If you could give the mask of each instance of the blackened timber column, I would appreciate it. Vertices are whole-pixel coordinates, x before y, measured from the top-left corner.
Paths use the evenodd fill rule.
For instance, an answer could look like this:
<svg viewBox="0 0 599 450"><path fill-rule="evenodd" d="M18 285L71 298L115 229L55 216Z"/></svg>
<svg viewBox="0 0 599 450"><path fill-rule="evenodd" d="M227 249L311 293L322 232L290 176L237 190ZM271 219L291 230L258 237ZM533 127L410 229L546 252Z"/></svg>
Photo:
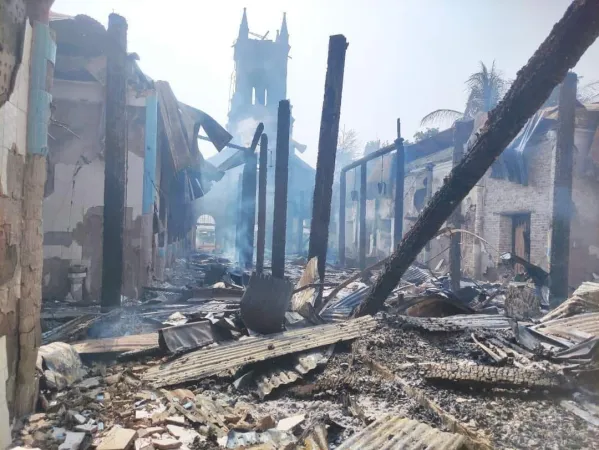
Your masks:
<svg viewBox="0 0 599 450"><path fill-rule="evenodd" d="M404 203L404 191L405 169L405 154L403 140L401 136L401 123L399 117L397 120L397 138L395 142L396 149L395 168L395 187L394 210L394 246L399 245L403 235Z"/></svg>
<svg viewBox="0 0 599 450"><path fill-rule="evenodd" d="M266 134L262 134L260 141L258 193L257 237L256 264L256 273L262 273L264 266L265 238L266 214L267 180L268 148L268 139Z"/></svg>
<svg viewBox="0 0 599 450"><path fill-rule="evenodd" d="M338 221L339 221L338 244L339 264L341 267L345 267L346 225L346 171L342 170L340 173L340 191L339 212L339 216Z"/></svg>
<svg viewBox="0 0 599 450"><path fill-rule="evenodd" d="M279 102L278 113L275 171L275 189L274 196L272 258L272 273L273 277L284 278L285 268L286 222L287 216L288 165L289 161L290 121L290 104L288 100L283 100Z"/></svg>
<svg viewBox="0 0 599 450"><path fill-rule="evenodd" d="M359 209L359 268L363 271L366 267L366 257L367 235L366 225L367 191L367 164L365 161L360 168L360 186Z"/></svg>
<svg viewBox="0 0 599 450"><path fill-rule="evenodd" d="M568 72L560 88L558 112L558 120L557 141L555 153L555 174L553 190L553 209L550 262L551 295L552 303L557 304L563 302L569 295L568 285L569 265L570 227L572 203L573 159L577 78L576 73Z"/></svg>
<svg viewBox="0 0 599 450"><path fill-rule="evenodd" d="M103 251L101 308L112 308L120 306L123 271L123 243L126 193L126 169L127 163L126 128L127 44L127 21L122 17L114 13L109 16L106 45L107 62L106 67L106 109L104 198L103 221Z"/></svg>
<svg viewBox="0 0 599 450"><path fill-rule="evenodd" d="M449 265L450 273L451 291L456 292L461 288L461 250L460 245L461 237L461 233L452 233L450 237ZM452 166L456 167L462 159L464 152L464 145L467 138L467 128L463 122L457 121L454 125L453 138ZM462 220L462 216L461 201L456 206L449 220L450 225L455 229L461 228Z"/></svg>
<svg viewBox="0 0 599 450"><path fill-rule="evenodd" d="M318 272L321 280L324 281L330 219L332 193L339 128L344 71L345 57L348 44L346 38L342 35L330 36L324 95L319 142L311 224L309 250L309 258L318 257Z"/></svg>

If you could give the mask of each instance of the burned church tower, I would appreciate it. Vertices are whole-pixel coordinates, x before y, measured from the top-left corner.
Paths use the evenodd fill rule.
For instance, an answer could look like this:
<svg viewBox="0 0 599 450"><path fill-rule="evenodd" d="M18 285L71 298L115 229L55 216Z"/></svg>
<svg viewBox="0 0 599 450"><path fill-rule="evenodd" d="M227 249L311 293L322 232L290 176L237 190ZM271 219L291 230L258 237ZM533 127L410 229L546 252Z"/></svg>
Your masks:
<svg viewBox="0 0 599 450"><path fill-rule="evenodd" d="M243 15L234 49L235 70L234 75L234 93L231 99L228 121L228 130L241 145L248 145L259 122L263 122L270 141L274 147L276 135L277 110L279 101L285 99L287 95L287 67L290 47L286 18L284 13L281 28L277 33L274 41L267 38L268 34L258 38L249 29L246 8Z"/></svg>

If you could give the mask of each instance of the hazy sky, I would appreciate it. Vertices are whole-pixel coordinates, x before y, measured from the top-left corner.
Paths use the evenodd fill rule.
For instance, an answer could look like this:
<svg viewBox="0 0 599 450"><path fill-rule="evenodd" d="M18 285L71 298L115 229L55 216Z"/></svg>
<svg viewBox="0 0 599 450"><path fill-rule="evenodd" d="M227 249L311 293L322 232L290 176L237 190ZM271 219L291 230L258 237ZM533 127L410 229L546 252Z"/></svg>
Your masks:
<svg viewBox="0 0 599 450"><path fill-rule="evenodd" d="M139 53L141 68L152 78L169 81L178 99L210 114L222 124L226 125L233 67L233 43L236 37L243 7L247 7L250 31L272 37L280 27L283 11L287 12L291 48L288 75L288 92L295 118L294 139L309 146L304 158L313 165L316 159L329 35L344 34L349 42L346 61L341 120L341 124L356 130L362 143L375 139L394 141L396 117L401 117L404 138L411 138L424 114L439 108L463 109L466 98L464 82L469 74L477 70L480 60L489 65L494 61L507 78L513 79L567 8L570 0L301 0L169 0L55 0L53 10L67 14L88 14L105 25L111 11L123 15L129 22L129 51ZM583 57L575 71L583 77L582 84L599 79L599 44L595 43ZM201 144L201 149L208 157L212 152L210 144Z"/></svg>

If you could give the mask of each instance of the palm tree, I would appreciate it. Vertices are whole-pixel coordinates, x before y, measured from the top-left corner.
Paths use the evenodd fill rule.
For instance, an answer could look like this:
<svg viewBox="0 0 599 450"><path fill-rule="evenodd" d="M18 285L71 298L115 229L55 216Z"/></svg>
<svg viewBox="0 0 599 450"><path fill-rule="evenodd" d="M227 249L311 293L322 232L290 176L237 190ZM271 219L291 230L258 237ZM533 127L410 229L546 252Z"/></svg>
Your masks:
<svg viewBox="0 0 599 450"><path fill-rule="evenodd" d="M482 112L487 112L494 108L499 102L506 90L508 83L502 76L501 72L496 69L494 61L490 69L482 62L480 62L480 71L471 74L466 82L467 87L468 97L465 108L463 112L447 109L440 109L432 112L425 116L421 121L421 126L429 125L450 119L452 123L458 120L466 118L470 119Z"/></svg>

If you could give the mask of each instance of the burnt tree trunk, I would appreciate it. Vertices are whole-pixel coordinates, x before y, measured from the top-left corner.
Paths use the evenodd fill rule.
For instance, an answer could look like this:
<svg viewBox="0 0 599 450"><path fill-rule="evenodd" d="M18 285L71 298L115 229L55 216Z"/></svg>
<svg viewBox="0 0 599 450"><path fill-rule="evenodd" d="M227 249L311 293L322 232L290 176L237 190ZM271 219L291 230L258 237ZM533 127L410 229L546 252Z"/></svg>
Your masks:
<svg viewBox="0 0 599 450"><path fill-rule="evenodd" d="M309 258L318 257L318 272L321 280L324 280L331 210L332 192L339 127L344 71L345 57L348 44L346 38L342 35L336 35L330 37L322 114L316 172L309 246Z"/></svg>
<svg viewBox="0 0 599 450"><path fill-rule="evenodd" d="M114 13L109 16L106 51L107 55L106 78L106 102L105 167L103 223L103 251L101 308L111 308L120 306L123 274L123 245L126 197L126 177L127 157L126 136L127 48L127 21L122 17Z"/></svg>
<svg viewBox="0 0 599 450"><path fill-rule="evenodd" d="M568 282L569 274L570 223L571 223L573 171L575 117L577 85L577 75L573 73L568 73L560 89L559 97L557 143L555 151L555 175L553 189L553 209L550 262L551 296L552 303L560 304L569 296Z"/></svg>
<svg viewBox="0 0 599 450"><path fill-rule="evenodd" d="M278 114L276 149L275 172L275 182L272 245L271 269L273 277L284 278L285 268L285 257L286 235L288 180L289 150L290 132L290 104L288 100L279 101Z"/></svg>
<svg viewBox="0 0 599 450"><path fill-rule="evenodd" d="M548 37L522 69L503 100L489 115L487 121L462 161L450 173L443 186L433 197L395 251L371 289L368 296L354 311L354 317L375 313L381 309L386 299L397 285L402 276L421 250L447 219L458 203L462 201L495 160L523 127L528 119L540 108L557 84L561 82L570 68L574 66L586 50L596 39L599 34L599 0L576 0L569 6L564 16L554 27Z"/></svg>
<svg viewBox="0 0 599 450"><path fill-rule="evenodd" d="M267 181L268 149L268 139L266 134L262 134L260 140L258 194L258 203L256 256L256 273L262 273L264 266L264 261L266 228L266 215Z"/></svg>

